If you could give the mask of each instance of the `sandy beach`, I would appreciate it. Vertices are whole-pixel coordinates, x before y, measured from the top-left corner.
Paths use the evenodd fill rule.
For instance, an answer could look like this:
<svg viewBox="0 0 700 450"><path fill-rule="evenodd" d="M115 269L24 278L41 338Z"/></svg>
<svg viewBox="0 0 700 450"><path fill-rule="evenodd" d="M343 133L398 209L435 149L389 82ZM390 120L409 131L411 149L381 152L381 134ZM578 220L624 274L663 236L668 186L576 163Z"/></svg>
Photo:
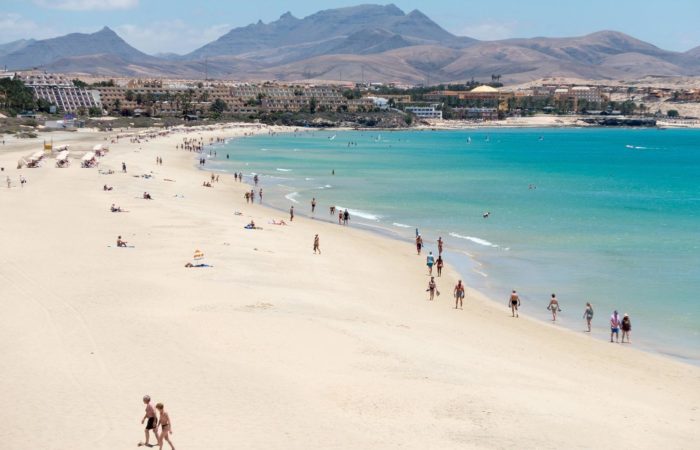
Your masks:
<svg viewBox="0 0 700 450"><path fill-rule="evenodd" d="M201 186L211 173L197 169L196 154L174 148L186 137L206 140L269 130L245 127L174 134L137 144L121 138L100 161L99 168L80 168L80 156L115 133L54 133L30 140L7 139L0 149L0 249L0 348L5 359L0 375L0 448L85 449L128 449L143 439L143 394L165 404L172 421L172 439L177 449L428 449L545 449L578 448L693 449L700 443L700 368L634 349L634 345L610 344L583 333L570 331L523 316L512 319L505 294L495 302L468 288L463 310L455 310L451 291L460 276L447 266L437 284L442 295L430 303L425 290L429 280L423 256L417 256L413 244L384 238L366 231L297 216L291 224L287 215L258 204L246 204L242 194L250 187L223 173L211 188ZM52 158L36 169L15 169L17 160L41 149L42 140L54 138L54 145L71 144L71 167L57 169ZM212 268L184 268L198 249ZM312 252L314 234L320 234L321 256ZM118 234L134 248L115 248ZM596 321L606 321L610 312L597 310ZM326 218L328 205L319 204L319 217ZM110 213L113 202L129 212ZM252 219L262 230L243 229ZM581 316L583 304L565 313ZM23 188L18 183L20 173L29 180ZM287 227L269 223L284 218ZM145 190L154 200L142 199Z"/></svg>

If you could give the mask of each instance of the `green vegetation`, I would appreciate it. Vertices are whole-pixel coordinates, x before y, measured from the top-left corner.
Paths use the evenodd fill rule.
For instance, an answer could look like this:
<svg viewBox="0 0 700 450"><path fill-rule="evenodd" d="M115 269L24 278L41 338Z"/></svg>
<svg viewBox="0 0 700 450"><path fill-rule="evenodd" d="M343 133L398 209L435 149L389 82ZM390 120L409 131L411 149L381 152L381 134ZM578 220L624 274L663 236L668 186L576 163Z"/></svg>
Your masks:
<svg viewBox="0 0 700 450"><path fill-rule="evenodd" d="M224 112L228 110L228 106L226 102L220 99L216 99L211 105L209 109L210 115L213 118L217 119L221 117Z"/></svg>
<svg viewBox="0 0 700 450"><path fill-rule="evenodd" d="M36 103L34 99L32 90L26 87L22 81L18 80L12 80L8 78L0 79L0 110L6 111L11 115L15 115L25 111L29 111L34 110Z"/></svg>
<svg viewBox="0 0 700 450"><path fill-rule="evenodd" d="M676 110L668 110L667 112L667 116L670 118L678 118L680 115L678 111Z"/></svg>

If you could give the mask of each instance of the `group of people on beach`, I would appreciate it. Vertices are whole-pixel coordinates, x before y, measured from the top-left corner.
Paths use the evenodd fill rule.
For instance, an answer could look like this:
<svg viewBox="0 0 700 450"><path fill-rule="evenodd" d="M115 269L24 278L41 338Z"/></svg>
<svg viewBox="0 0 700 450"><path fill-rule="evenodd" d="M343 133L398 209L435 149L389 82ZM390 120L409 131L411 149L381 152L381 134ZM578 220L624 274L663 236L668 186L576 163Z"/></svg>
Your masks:
<svg viewBox="0 0 700 450"><path fill-rule="evenodd" d="M154 408L151 403L151 399L149 395L143 396L143 402L146 406L144 415L141 421L141 425L145 424L145 441L139 442L138 446L145 446L150 447L154 446L149 443L150 435L152 432L156 440L156 444L162 450L164 441L167 441L172 450L176 449L175 448L169 436L173 434L172 427L172 423L169 414L165 411L163 403L157 403Z"/></svg>
<svg viewBox="0 0 700 450"><path fill-rule="evenodd" d="M441 277L444 261L442 257L444 245L444 240L440 236L437 241L438 255L437 260L430 250L425 260L430 278L426 291L429 296L429 301L433 301L435 297L440 295L433 273L433 267L437 267L437 276ZM620 342L620 335L622 343L630 343L631 319L627 313L620 317L616 309L610 317L610 342ZM452 291L455 299L455 309L463 309L463 300L465 296L465 288L463 283L460 279ZM511 308L512 317L519 318L519 308L521 304L521 300L517 291L513 289L508 299L507 305ZM556 322L558 313L562 311L559 301L554 293L552 293L547 308L552 316L552 321ZM592 304L587 302L583 317L586 321L587 332L591 332L591 324L594 314ZM422 235L416 230L415 242L417 255L421 255L424 245Z"/></svg>

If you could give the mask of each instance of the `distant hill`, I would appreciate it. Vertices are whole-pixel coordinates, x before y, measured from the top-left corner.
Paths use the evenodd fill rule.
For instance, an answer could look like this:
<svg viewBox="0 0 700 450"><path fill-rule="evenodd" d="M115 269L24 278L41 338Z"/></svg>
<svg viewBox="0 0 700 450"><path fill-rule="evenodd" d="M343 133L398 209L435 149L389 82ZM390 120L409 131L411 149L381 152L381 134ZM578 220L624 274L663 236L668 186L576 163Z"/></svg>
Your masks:
<svg viewBox="0 0 700 450"><path fill-rule="evenodd" d="M304 80L389 81L412 83L463 81L473 78L483 80L497 73L505 83L517 83L548 77L562 76L587 79L629 79L647 76L700 76L700 46L685 53L667 51L617 31L602 31L579 37L510 39L497 41L479 41L449 33L417 9L407 14L391 3L387 5L366 5L324 10L303 18L296 18L289 12L267 24L260 22L231 30L219 38L185 55L163 54L152 56L133 48L107 27L93 34L75 33L47 40L26 40L0 45L0 64L12 69L39 67L45 70L118 76L174 76L188 78L203 78L205 63L209 76L228 79L298 81Z"/></svg>
<svg viewBox="0 0 700 450"><path fill-rule="evenodd" d="M6 54L0 56L0 64L6 65L11 69L28 69L49 65L63 58L103 54L117 56L126 61L139 62L149 62L155 58L139 51L129 45L107 26L93 34L74 33L51 39L33 41Z"/></svg>
<svg viewBox="0 0 700 450"><path fill-rule="evenodd" d="M33 39L23 39L15 41L4 44L0 44L0 57L16 51L22 50L22 49L35 42L37 42Z"/></svg>

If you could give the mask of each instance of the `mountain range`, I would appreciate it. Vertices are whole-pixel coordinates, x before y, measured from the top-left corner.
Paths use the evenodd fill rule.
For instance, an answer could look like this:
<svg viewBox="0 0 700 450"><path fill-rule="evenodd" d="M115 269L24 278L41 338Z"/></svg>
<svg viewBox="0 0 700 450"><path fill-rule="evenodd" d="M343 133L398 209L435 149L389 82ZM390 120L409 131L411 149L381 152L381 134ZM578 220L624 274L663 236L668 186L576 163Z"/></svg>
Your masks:
<svg viewBox="0 0 700 450"><path fill-rule="evenodd" d="M209 77L226 79L298 81L302 80L399 82L415 84L490 79L491 74L499 74L506 83L524 82L545 77L562 76L590 79L632 79L647 76L700 76L700 46L685 53L664 50L619 32L602 31L579 37L512 39L493 41L482 41L449 33L417 9L408 13L391 4L387 5L367 5L325 10L300 19L287 12L277 20L266 24L261 22L233 29L217 39L187 54L148 55L132 47L107 26L93 34L73 33L55 38L42 40L26 39L0 45L0 64L11 70L37 68L49 71L118 76L202 78L206 73Z"/></svg>

